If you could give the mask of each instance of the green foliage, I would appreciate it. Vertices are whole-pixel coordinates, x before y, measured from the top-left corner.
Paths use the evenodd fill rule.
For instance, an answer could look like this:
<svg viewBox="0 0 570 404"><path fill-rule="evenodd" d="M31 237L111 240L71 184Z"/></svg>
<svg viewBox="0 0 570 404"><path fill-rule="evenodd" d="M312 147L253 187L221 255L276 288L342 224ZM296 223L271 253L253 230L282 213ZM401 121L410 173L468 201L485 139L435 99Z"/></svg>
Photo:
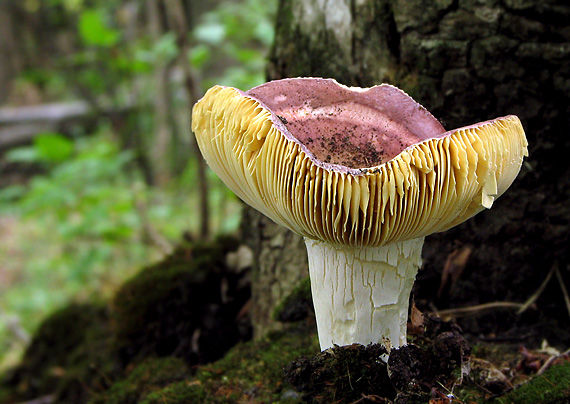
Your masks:
<svg viewBox="0 0 570 404"><path fill-rule="evenodd" d="M2 160L13 164L30 166L39 172L29 182L0 189L0 220L7 218L15 223L13 231L5 234L11 243L4 242L0 230L0 257L2 276L9 273L11 281L1 285L2 307L8 316L0 318L0 369L5 352L14 352L17 346L6 324L14 315L25 330L32 331L40 319L72 298L83 301L94 295L109 295L118 282L159 255L158 249L149 242L147 224L170 240L178 239L183 231L197 232L199 220L197 216L196 164L182 129L188 127L188 103L175 69L168 70L168 91L172 100L168 116L172 138L180 140L172 154L178 153L186 166L178 165L175 172L180 175L165 189L152 189L143 180L138 163L146 163L152 173L151 148L154 143L156 119L152 111L157 95L156 72L162 66L171 66L181 57L175 34L167 29L158 37L148 29L145 3L116 0L49 0L24 2L20 11L32 14L29 21L42 21L42 32L59 39L50 42L26 36L32 50L47 43L56 50L39 65L23 71L14 84L18 91L40 93L43 102L82 98L104 111L110 110L118 114L97 121L96 127L74 126L64 134L44 132L31 145L10 151ZM248 88L264 82L265 53L272 40L276 1L242 0L223 1L196 20L189 35L190 50L187 58L202 90L216 83ZM213 231L234 232L239 223L239 208L234 195L208 170ZM133 147L126 152L120 145Z"/></svg>
<svg viewBox="0 0 570 404"><path fill-rule="evenodd" d="M272 43L274 31L273 24L273 17L276 12L277 1L245 0L241 2L224 2L219 7L203 16L202 20L195 28L192 34L195 43L188 56L191 64L197 69L208 71L219 71L220 66L224 67L220 74L209 76L204 75L203 88L205 90L215 84L233 86L243 89L247 89L265 82L264 71L266 60L265 52Z"/></svg>
<svg viewBox="0 0 570 404"><path fill-rule="evenodd" d="M178 239L183 231L194 229L198 221L189 213L196 201L188 186L177 192L163 191L147 187L132 168L132 153L119 150L118 145L103 134L77 140L73 143L59 135L41 136L32 146L13 150L7 157L12 161L33 163L45 168L45 174L34 176L27 185L14 185L0 190L0 217L9 217L18 223L8 243L0 242L0 260L4 274L14 273L15 282L0 285L3 309L8 313L17 313L25 330L31 330L42 317L74 298L82 300L92 295L108 295L118 282L160 254L156 246L145 243L145 221L149 222L161 233L172 239ZM2 317L0 323L0 353L14 351L13 341L7 323L11 317ZM238 219L235 211L232 220L227 230L234 230ZM142 202L148 207L141 213L139 206ZM227 191L221 187L211 195Z"/></svg>
<svg viewBox="0 0 570 404"><path fill-rule="evenodd" d="M42 163L46 164L62 162L71 156L74 147L72 141L63 135L55 133L46 133L35 136L32 147L23 147L11 150L6 153L6 158L8 162L33 163Z"/></svg>
<svg viewBox="0 0 570 404"><path fill-rule="evenodd" d="M111 28L107 25L104 19L103 9L87 9L81 12L78 24L79 32L81 38L86 45L92 45L106 47L115 45L118 41L120 36L118 31Z"/></svg>
<svg viewBox="0 0 570 404"><path fill-rule="evenodd" d="M78 140L74 146L68 139L60 135L51 134L38 137L31 148L15 149L7 156L14 161L24 160L56 164L47 175L34 177L18 201L18 210L27 218L33 217L35 221L41 221L68 242L79 242L83 239L94 238L110 242L124 242L133 236L134 231L139 224L134 207L134 198L128 176L123 174L132 157L130 153L119 151L114 143L103 138L99 139L87 138ZM134 177L133 184L138 180Z"/></svg>
<svg viewBox="0 0 570 404"><path fill-rule="evenodd" d="M7 287L0 285L3 309L10 313L18 313L25 329L30 329L42 317L72 298L84 299L94 294L108 294L112 287L150 259L157 257L159 252L155 246L145 243L145 221L150 222L155 229L170 239L178 239L183 231L195 229L198 223L197 218L191 212L197 198L191 191L191 172L181 178L179 183L173 184L174 190L159 190L150 188L143 183L138 173L132 170L132 153L120 150L117 144L104 135L78 139L73 143L60 135L51 134L39 137L33 146L13 150L8 156L9 161L33 163L46 168L45 174L34 176L27 185L14 185L0 190L0 216L14 217L18 222L18 232L12 236L15 247L0 243L0 261L5 263L3 270L18 272L18 282ZM228 188L219 185L212 188L211 201L222 210L215 210L218 224L215 228L230 232L235 230L239 220L238 211L220 203L227 199ZM0 341L1 353L10 351L10 338L6 324L0 320ZM140 203L147 205L146 211L140 212Z"/></svg>

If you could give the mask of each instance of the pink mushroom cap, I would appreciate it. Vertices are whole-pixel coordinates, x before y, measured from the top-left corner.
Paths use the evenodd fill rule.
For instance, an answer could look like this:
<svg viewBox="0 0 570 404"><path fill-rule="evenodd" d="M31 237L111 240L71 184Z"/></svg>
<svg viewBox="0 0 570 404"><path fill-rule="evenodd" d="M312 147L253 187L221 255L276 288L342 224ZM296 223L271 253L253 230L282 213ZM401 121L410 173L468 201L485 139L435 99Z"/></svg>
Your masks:
<svg viewBox="0 0 570 404"><path fill-rule="evenodd" d="M448 131L427 110L398 88L385 84L365 89L344 86L331 79L313 78L292 78L265 83L246 92L230 87L215 86L194 106L192 124L200 149L212 169L241 199L279 223L306 237L341 244L375 246L424 236L457 225L493 203L510 185L518 173L527 150L527 141L519 119L512 115Z"/></svg>

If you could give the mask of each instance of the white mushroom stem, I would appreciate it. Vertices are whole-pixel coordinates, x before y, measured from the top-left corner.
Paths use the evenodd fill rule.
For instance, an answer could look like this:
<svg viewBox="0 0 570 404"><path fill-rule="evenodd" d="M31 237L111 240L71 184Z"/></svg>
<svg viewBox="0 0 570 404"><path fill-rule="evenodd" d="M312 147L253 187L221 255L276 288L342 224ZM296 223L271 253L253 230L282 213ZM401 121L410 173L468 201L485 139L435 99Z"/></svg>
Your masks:
<svg viewBox="0 0 570 404"><path fill-rule="evenodd" d="M409 298L417 271L421 264L421 254L424 237L377 247L353 247L333 245L320 241L305 239L307 248L312 292L320 344L322 350L338 345L382 343L388 347L398 347L406 344L406 331L408 314Z"/></svg>

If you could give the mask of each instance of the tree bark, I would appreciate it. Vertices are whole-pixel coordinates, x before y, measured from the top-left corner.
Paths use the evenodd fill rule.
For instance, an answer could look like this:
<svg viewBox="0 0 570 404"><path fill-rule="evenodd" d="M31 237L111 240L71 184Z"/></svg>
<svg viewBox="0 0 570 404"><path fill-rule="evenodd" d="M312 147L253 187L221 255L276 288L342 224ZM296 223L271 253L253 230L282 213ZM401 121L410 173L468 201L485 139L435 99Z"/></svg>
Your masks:
<svg viewBox="0 0 570 404"><path fill-rule="evenodd" d="M332 77L347 85L368 86L385 82L399 86L427 108L449 129L509 114L518 114L526 128L531 153L514 185L490 210L447 232L426 238L424 263L415 286L416 302L425 308L435 305L439 308L481 303L495 300L524 302L541 282L552 265L559 265L566 283L570 283L569 233L570 210L568 206L570 167L563 155L570 151L570 39L570 5L564 0L531 1L527 0L435 0L281 0L277 17L276 36L267 71L269 79L300 76ZM295 281L307 275L304 247L299 238L247 209L244 224L259 259L254 286L254 328L258 336L276 326L269 315L282 297L291 290ZM447 256L462 245L471 245L473 251L459 280L440 299L436 296ZM465 321L462 325L472 332L501 332L514 329L515 314L487 314L485 325ZM559 288L541 300L539 312L551 319L561 314L548 306L565 308ZM568 326L568 317L565 313L560 326Z"/></svg>

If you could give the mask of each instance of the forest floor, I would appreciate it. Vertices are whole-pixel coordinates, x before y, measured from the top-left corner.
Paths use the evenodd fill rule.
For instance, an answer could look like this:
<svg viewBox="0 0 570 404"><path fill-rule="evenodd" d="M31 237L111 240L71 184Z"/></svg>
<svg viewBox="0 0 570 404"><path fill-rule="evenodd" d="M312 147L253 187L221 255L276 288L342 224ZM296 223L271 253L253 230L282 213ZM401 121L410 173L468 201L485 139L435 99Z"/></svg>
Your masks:
<svg viewBox="0 0 570 404"><path fill-rule="evenodd" d="M379 345L355 345L319 352L313 315L302 306L310 302L310 290L305 281L279 309L290 314L293 307L307 313L304 318L283 324L283 330L252 342L248 315L250 295L247 270L232 268L224 257L238 250L239 240L228 238L211 243L186 242L164 260L144 269L123 284L111 301L70 305L47 318L38 329L19 364L6 373L0 383L0 402L10 404L27 402L111 404L116 403L291 403L420 403L439 404L464 403L566 403L570 397L570 359L568 353L547 344L527 345L514 340L483 339L468 332L464 335L455 321L444 321L439 317L421 313L414 305L409 326L409 344L398 350L392 350L386 364L386 349Z"/></svg>

